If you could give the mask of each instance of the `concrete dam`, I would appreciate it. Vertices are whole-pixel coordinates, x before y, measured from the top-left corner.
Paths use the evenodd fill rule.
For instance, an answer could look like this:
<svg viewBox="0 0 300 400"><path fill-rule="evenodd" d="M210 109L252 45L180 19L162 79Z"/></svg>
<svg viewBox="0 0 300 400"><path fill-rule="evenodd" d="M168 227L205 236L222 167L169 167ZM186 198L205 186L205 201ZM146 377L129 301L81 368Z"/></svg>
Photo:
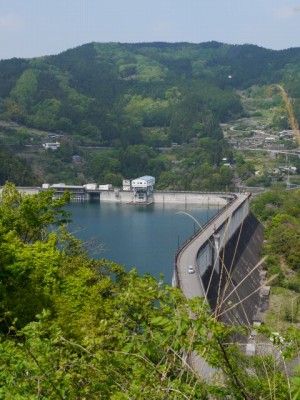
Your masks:
<svg viewBox="0 0 300 400"><path fill-rule="evenodd" d="M225 323L233 325L244 325L261 324L261 315L266 305L266 300L263 295L266 291L266 287L262 286L262 273L260 269L261 251L263 240L263 227L260 223L249 211L250 196L246 194L236 194L219 213L196 232L179 250L175 258L174 267L173 286L180 287L187 298L203 297L207 300L214 315ZM190 273L189 269L191 265L194 269L194 273Z"/></svg>
<svg viewBox="0 0 300 400"><path fill-rule="evenodd" d="M227 204L228 198L231 194L221 193L188 192L170 191L161 191L155 190L151 195L151 202L156 203L175 204L173 203L186 204L198 204L204 206L209 206L209 205L221 208ZM134 195L132 191L116 190L110 190L108 191L102 191L100 194L100 201L109 202L114 202L123 203L134 204ZM140 202L135 204L141 204Z"/></svg>
<svg viewBox="0 0 300 400"><path fill-rule="evenodd" d="M259 222L249 211L250 194L245 194L159 191L152 191L151 196L152 203L164 203L199 204L199 206L214 206L220 210L216 216L210 220L182 245L175 257L173 279L172 284L181 289L187 298L198 297L204 297L208 302L213 313L223 321L230 324L250 325L261 322L261 315L267 304L266 294L269 288L262 285L262 273L260 269L261 251L263 240L263 227ZM92 190L79 186L56 185L56 196L67 190L72 191L76 198L87 200L94 198L95 193L99 201L124 203L132 204L133 192L126 190ZM17 188L20 192L31 194L39 193L43 188ZM188 270L191 265L195 273L190 274Z"/></svg>

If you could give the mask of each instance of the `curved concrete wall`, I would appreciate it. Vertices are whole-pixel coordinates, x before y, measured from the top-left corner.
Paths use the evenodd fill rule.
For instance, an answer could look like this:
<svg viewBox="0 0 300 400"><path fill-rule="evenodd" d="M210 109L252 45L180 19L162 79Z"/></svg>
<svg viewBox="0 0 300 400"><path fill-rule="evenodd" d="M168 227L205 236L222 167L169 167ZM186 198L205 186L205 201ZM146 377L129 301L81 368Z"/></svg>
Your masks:
<svg viewBox="0 0 300 400"><path fill-rule="evenodd" d="M219 272L220 267L218 258L218 254L214 253L219 253L221 249L223 249L238 229L243 223L249 213L249 199L247 199L232 213L228 212L228 208L224 208L220 213L227 214L225 221L220 224L218 222L218 215L215 217L216 221L211 221L214 225L214 234L210 237L207 238L205 245L200 248L197 257L197 264L199 267L201 277L205 274L206 270L211 267L212 262L216 271Z"/></svg>
<svg viewBox="0 0 300 400"><path fill-rule="evenodd" d="M216 311L222 321L231 324L236 324L249 325L253 324L254 317L260 305L260 292L261 280L260 271L257 267L261 259L261 249L263 241L263 227L257 219L251 214L249 214L230 239L225 241L219 252L217 261L213 248L212 251L213 257L208 261L206 269L201 271L201 277L210 306L212 310ZM201 248L197 261L202 265L204 252Z"/></svg>
<svg viewBox="0 0 300 400"><path fill-rule="evenodd" d="M225 193L218 193L184 192L162 191L155 191L153 194L153 201L156 203L173 203L192 204L207 205L207 206L211 205L216 206L221 208L226 205L228 200Z"/></svg>
<svg viewBox="0 0 300 400"><path fill-rule="evenodd" d="M251 324L260 302L259 294L260 282L259 270L255 267L259 263L262 243L263 228L254 216L249 213L249 196L243 196L237 195L237 199L233 201L225 207L196 234L185 243L176 255L174 268L173 285L181 288L187 298L201 296L207 299L213 311L217 313L221 319L229 323ZM186 272L186 265L192 263L196 270L196 276L191 277Z"/></svg>

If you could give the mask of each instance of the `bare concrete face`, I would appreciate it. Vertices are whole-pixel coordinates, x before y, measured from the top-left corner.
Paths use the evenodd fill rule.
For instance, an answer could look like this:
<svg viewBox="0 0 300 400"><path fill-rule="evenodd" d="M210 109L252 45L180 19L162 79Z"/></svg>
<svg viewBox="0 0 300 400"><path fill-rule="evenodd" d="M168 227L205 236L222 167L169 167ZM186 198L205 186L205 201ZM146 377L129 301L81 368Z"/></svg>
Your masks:
<svg viewBox="0 0 300 400"><path fill-rule="evenodd" d="M260 310L264 309L261 299L261 278L260 271L261 251L263 240L263 227L255 217L249 213L249 198L247 194L240 194L218 213L196 236L191 238L178 252L175 259L173 285L180 287L187 298L191 298L199 296L207 299L216 318L233 325L252 325ZM192 280L187 273L187 265L195 265L195 276Z"/></svg>
<svg viewBox="0 0 300 400"><path fill-rule="evenodd" d="M149 201L156 203L175 204L198 204L204 206L212 206L222 208L227 204L228 199L224 195L204 193L190 192L182 192L160 191L155 191L149 197ZM124 190L120 190L116 191L110 190L112 191L102 191L100 195L100 201L110 202L114 202L127 203L134 201L134 195L133 191Z"/></svg>
<svg viewBox="0 0 300 400"><path fill-rule="evenodd" d="M216 311L222 321L234 325L251 325L258 310L265 308L266 304L264 304L260 296L261 278L260 269L257 267L261 259L261 254L263 239L263 225L251 214L249 214L240 228L232 237L221 251L219 259L219 274L214 270L207 271L203 277L203 282L208 294L208 299L212 309Z"/></svg>

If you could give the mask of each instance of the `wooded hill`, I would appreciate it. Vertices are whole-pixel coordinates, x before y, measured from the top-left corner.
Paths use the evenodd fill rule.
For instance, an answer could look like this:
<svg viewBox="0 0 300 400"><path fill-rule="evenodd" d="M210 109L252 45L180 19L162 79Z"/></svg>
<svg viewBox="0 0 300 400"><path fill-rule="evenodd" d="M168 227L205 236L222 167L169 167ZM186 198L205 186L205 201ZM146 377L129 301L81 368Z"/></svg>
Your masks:
<svg viewBox="0 0 300 400"><path fill-rule="evenodd" d="M92 43L68 50L58 55L27 59L0 60L0 118L47 131L68 134L76 145L110 146L125 150L128 146L145 145L155 149L175 143L181 144L204 138L220 143L223 135L219 124L243 115L243 108L236 89L245 89L253 85L268 85L272 83L283 83L290 96L295 99L294 105L296 117L300 119L300 48L277 51L270 50L251 45L231 45L214 42L197 44L185 43L119 43ZM218 165L225 149L221 148L214 151L219 156L209 165ZM137 172L129 170L123 165L116 172L123 175ZM83 175L96 179L95 172L91 168ZM159 172L169 169L166 165Z"/></svg>

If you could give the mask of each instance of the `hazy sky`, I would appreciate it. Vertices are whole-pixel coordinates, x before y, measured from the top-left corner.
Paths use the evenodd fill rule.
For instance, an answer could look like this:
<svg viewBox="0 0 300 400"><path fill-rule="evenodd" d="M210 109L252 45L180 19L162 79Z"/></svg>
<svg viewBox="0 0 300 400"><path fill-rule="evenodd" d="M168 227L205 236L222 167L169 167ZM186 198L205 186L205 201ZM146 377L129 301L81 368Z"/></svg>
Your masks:
<svg viewBox="0 0 300 400"><path fill-rule="evenodd" d="M139 0L0 0L0 60L15 57L32 57L59 53L67 49L89 42L142 42L159 41L176 42L183 41L197 43L214 40L232 44L240 44L249 43L273 49L280 49L300 46L300 0Z"/></svg>

